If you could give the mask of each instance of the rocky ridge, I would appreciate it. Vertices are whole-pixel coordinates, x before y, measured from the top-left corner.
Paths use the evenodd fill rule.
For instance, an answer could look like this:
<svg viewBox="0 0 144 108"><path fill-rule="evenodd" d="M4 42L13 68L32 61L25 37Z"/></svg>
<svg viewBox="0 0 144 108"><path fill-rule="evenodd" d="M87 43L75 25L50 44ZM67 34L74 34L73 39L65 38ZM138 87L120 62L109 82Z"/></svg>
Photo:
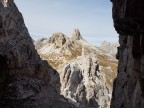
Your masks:
<svg viewBox="0 0 144 108"><path fill-rule="evenodd" d="M3 108L63 108L61 107L69 108L73 108L75 107L66 100L63 96L60 96L60 82L59 75L56 70L53 69L45 60L41 60L41 59L34 47L33 42L29 35L27 28L25 26L24 21L22 15L18 10L13 0L1 0L0 3L0 107Z"/></svg>
<svg viewBox="0 0 144 108"><path fill-rule="evenodd" d="M117 64L117 60L110 54L108 54L104 51L100 50L92 45L86 42L82 37L82 35L80 39L75 38L71 38L67 36L62 33L54 33L52 36L47 39L42 39L35 42L35 46L42 59L47 60L50 64L52 66L58 71L60 75L61 85L61 93L64 97L68 98L69 102L73 103L76 107L81 108L108 108L110 107L110 103L112 92L112 87L113 81L116 76ZM56 41L51 41L54 40Z"/></svg>

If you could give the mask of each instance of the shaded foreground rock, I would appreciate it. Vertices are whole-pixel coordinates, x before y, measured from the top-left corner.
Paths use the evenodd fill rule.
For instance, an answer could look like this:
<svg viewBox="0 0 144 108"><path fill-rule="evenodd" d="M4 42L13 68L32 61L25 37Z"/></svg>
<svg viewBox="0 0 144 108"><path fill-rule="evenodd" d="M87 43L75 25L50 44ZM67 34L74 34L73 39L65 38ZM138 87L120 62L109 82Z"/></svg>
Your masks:
<svg viewBox="0 0 144 108"><path fill-rule="evenodd" d="M24 21L21 14L15 5L13 0L7 0L7 2L4 1L6 0L1 0L0 3L0 107L3 108L74 108L73 104L69 104L65 98L59 95L60 91L60 82L59 75L46 61L42 61L36 51L34 47L33 42L29 35L28 31L25 26Z"/></svg>
<svg viewBox="0 0 144 108"><path fill-rule="evenodd" d="M144 1L142 0L138 0L140 1L134 0L110 0L113 1L113 16L114 26L117 32L122 35L133 35L139 32L144 32L144 15L143 10L144 12L144 5L143 7Z"/></svg>
<svg viewBox="0 0 144 108"><path fill-rule="evenodd" d="M142 0L113 0L113 17L115 28L120 35L119 38L120 47L118 49L118 54L119 64L118 71L118 75L115 81L114 82L113 93L111 105L111 108L144 108L144 15L143 13L144 9L143 4L144 6L144 1Z"/></svg>

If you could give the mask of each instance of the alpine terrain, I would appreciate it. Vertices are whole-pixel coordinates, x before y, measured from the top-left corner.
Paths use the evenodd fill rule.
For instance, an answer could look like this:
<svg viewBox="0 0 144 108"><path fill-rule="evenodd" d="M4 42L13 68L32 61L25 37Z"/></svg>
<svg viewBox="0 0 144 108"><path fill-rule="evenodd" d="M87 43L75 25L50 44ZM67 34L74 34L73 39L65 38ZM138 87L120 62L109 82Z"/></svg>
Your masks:
<svg viewBox="0 0 144 108"><path fill-rule="evenodd" d="M60 75L61 87L61 93L64 97L68 98L68 101L76 106L76 107L81 108L109 108L110 106L110 102L112 94L112 92L113 82L116 77L117 65L117 61L113 54L107 52L100 48L94 46L88 43L82 36L79 30L75 29L71 37L69 37L64 34L60 32L54 33L51 37L47 38L44 38L34 42L36 48L42 59L47 60L52 67L57 70Z"/></svg>

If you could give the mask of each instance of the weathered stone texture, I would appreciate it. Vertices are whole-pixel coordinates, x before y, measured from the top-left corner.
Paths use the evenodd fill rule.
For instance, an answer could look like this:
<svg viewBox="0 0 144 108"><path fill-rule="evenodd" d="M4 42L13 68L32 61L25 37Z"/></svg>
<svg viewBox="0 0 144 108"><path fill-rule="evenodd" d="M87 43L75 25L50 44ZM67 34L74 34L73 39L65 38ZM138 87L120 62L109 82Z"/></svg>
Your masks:
<svg viewBox="0 0 144 108"><path fill-rule="evenodd" d="M111 108L144 108L144 13L143 15L144 7L143 8L144 1L142 0L113 0L113 16L114 24L115 28L120 35L119 38L120 47L118 49L118 53L117 58L119 59L118 74L116 79L114 83L112 100L111 104Z"/></svg>
<svg viewBox="0 0 144 108"><path fill-rule="evenodd" d="M33 42L29 35L27 28L25 26L23 18L21 14L18 10L13 0L1 0L0 3L0 108L63 108L73 108L74 106L68 103L66 99L63 97L59 95L60 89L60 82L59 75L46 61L42 61L37 53L37 52L34 47Z"/></svg>

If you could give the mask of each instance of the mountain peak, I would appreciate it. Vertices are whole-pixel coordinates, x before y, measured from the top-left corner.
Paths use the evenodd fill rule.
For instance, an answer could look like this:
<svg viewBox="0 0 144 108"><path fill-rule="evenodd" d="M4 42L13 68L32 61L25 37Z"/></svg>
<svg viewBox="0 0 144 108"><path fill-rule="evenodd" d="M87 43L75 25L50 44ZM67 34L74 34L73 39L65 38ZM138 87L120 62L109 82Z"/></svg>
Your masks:
<svg viewBox="0 0 144 108"><path fill-rule="evenodd" d="M79 30L80 29L74 29L72 36L72 38L76 40L80 40L83 39Z"/></svg>
<svg viewBox="0 0 144 108"><path fill-rule="evenodd" d="M63 36L65 35L61 32L56 32L52 35L55 36Z"/></svg>
<svg viewBox="0 0 144 108"><path fill-rule="evenodd" d="M64 45L66 41L66 37L65 34L64 34L60 32L57 32L53 34L52 37L49 38L49 43L55 43L56 46L60 47Z"/></svg>

